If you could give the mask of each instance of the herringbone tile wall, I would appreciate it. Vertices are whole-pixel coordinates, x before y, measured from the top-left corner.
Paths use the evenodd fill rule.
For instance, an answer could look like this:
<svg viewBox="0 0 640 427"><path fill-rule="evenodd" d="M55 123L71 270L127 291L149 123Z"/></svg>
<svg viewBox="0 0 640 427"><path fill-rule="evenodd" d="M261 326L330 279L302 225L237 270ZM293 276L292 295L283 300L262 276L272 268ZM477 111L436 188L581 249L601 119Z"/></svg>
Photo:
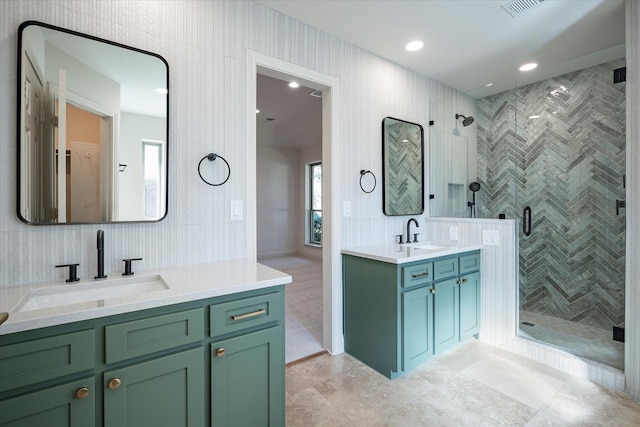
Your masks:
<svg viewBox="0 0 640 427"><path fill-rule="evenodd" d="M520 308L607 329L624 323L625 214L623 209L616 216L615 200L626 198L622 180L625 173L625 83L612 84L613 70L626 64L622 59L568 74L482 99L478 104L478 178L483 188L479 193L478 216L492 218L503 212L509 217L521 218L523 207L530 206L532 210L532 235L520 235ZM536 119L529 119L533 114L541 116Z"/></svg>

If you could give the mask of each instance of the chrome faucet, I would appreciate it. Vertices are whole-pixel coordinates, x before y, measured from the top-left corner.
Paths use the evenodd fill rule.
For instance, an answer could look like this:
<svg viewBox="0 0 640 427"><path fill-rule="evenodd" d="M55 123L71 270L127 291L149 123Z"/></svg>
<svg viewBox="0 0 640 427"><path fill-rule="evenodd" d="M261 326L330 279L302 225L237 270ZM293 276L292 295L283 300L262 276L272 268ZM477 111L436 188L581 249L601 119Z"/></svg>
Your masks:
<svg viewBox="0 0 640 427"><path fill-rule="evenodd" d="M93 278L98 279L103 279L108 277L104 273L104 230L98 230L97 235L97 260L98 274Z"/></svg>
<svg viewBox="0 0 640 427"><path fill-rule="evenodd" d="M409 243L417 243L418 241L417 237L418 233L416 233L415 232L413 241L412 242L410 230L411 228L411 223L413 222L418 229L419 225L416 219L412 218L410 218L407 223L407 228L406 232L407 232L406 238L406 242Z"/></svg>

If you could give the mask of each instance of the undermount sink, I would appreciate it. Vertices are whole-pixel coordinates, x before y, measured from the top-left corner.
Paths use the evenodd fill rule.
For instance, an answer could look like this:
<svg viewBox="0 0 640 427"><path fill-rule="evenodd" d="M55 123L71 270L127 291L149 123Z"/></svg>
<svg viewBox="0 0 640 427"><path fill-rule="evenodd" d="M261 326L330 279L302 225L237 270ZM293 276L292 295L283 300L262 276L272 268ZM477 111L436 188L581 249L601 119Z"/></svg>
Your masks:
<svg viewBox="0 0 640 427"><path fill-rule="evenodd" d="M430 242L426 242L422 243L417 243L407 244L403 245L405 246L418 249L431 250L440 250L447 249L452 247L451 245L441 244L437 244Z"/></svg>
<svg viewBox="0 0 640 427"><path fill-rule="evenodd" d="M95 281L37 289L29 292L14 308L12 312L21 312L56 307L78 303L95 302L97 307L101 305L101 301L108 299L138 295L170 289L168 285L160 275L150 275L146 276L118 278L101 281Z"/></svg>

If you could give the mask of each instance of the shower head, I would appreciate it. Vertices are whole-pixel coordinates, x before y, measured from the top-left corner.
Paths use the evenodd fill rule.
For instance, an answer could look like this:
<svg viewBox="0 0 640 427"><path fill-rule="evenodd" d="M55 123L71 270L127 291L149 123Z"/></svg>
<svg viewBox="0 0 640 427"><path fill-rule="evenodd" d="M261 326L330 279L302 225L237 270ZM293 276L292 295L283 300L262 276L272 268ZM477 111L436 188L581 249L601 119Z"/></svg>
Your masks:
<svg viewBox="0 0 640 427"><path fill-rule="evenodd" d="M460 118L461 117L463 118L463 122L462 123L465 127L470 125L474 122L474 118L473 116L469 116L467 117L461 114L456 114L455 116L456 120Z"/></svg>
<svg viewBox="0 0 640 427"><path fill-rule="evenodd" d="M472 182L471 184L470 182L469 189L474 193L480 190L480 184L477 182Z"/></svg>

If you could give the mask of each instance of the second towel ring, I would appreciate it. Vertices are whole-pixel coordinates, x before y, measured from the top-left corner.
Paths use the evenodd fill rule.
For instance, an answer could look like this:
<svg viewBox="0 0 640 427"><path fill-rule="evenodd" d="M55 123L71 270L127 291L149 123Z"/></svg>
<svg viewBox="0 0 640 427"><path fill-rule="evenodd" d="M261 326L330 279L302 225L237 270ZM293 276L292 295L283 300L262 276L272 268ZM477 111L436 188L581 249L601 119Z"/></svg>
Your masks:
<svg viewBox="0 0 640 427"><path fill-rule="evenodd" d="M371 193L375 190L376 186L376 179L374 173L369 170L364 170L364 169L360 171L360 181L359 183L361 188L363 192L367 193ZM370 191L368 191L363 188L362 181L363 177L367 174L371 174L373 178L374 182L373 186Z"/></svg>
<svg viewBox="0 0 640 427"><path fill-rule="evenodd" d="M221 156L214 153L209 153L201 159L198 165L198 173L201 179L207 184L211 186L220 186L227 182L230 176L231 171L230 170L230 166L228 162ZM200 169L202 162L206 159L213 161L219 158L226 164L228 171L226 178L222 182L215 184L217 183L212 183L206 180L202 175Z"/></svg>

